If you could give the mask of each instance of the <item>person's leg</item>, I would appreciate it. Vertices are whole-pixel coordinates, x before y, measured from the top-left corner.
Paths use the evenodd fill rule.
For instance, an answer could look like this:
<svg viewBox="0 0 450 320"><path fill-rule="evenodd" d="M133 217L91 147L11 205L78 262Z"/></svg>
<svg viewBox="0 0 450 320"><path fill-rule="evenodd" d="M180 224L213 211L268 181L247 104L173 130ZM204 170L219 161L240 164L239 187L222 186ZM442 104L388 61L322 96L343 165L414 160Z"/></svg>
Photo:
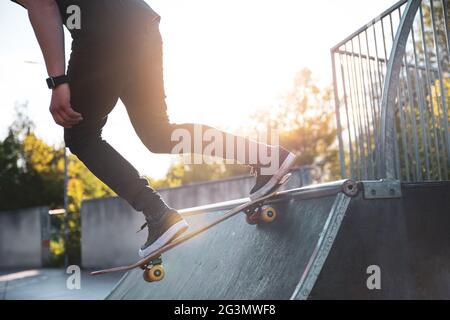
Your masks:
<svg viewBox="0 0 450 320"><path fill-rule="evenodd" d="M149 185L147 180L141 177L135 168L102 138L101 134L109 113L114 107L118 99L121 75L117 71L114 57L109 56L103 52L96 52L92 49L88 57L78 52L72 53L68 71L69 81L71 92L71 101L72 107L83 115L83 121L69 129L65 129L64 135L66 147L82 161L92 173L128 202L135 210L145 212L160 212L167 207L158 194Z"/></svg>

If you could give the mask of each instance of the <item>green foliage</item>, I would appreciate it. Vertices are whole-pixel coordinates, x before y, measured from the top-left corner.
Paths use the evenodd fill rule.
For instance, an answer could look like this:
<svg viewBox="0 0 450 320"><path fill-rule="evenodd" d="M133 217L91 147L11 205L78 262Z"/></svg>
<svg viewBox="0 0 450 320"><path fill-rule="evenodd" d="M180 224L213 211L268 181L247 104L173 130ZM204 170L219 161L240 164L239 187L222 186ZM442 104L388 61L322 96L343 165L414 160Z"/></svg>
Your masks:
<svg viewBox="0 0 450 320"><path fill-rule="evenodd" d="M60 146L50 146L36 136L33 132L33 123L25 116L26 106L18 110L16 120L11 126L7 136L0 144L0 211L37 206L47 206L51 208L62 208L64 204L64 148ZM69 251L69 263L80 263L80 212L82 200L115 195L112 191L92 174L76 157L71 155L68 160L68 213L69 241L66 247L64 243L64 230L63 216L52 217L53 223L57 231L52 237L50 247L53 254L52 260L54 264L61 264L65 247Z"/></svg>
<svg viewBox="0 0 450 320"><path fill-rule="evenodd" d="M17 119L10 128L7 136L4 140L0 142L0 210L12 210L20 208L36 206L46 206L55 207L62 204L63 200L63 178L61 165L62 157L62 150L56 150L47 145L36 137L31 131L33 127L31 122L19 110Z"/></svg>

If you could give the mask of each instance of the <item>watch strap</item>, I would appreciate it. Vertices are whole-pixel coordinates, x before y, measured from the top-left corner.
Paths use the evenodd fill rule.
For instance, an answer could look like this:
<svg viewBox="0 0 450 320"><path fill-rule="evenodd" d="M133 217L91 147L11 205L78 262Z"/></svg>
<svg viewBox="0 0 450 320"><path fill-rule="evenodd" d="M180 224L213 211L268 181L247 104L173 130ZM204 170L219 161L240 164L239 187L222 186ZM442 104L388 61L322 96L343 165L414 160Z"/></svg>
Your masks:
<svg viewBox="0 0 450 320"><path fill-rule="evenodd" d="M55 77L50 77L46 80L48 88L51 89L53 89L62 84L67 83L68 83L68 79L67 75L63 75Z"/></svg>

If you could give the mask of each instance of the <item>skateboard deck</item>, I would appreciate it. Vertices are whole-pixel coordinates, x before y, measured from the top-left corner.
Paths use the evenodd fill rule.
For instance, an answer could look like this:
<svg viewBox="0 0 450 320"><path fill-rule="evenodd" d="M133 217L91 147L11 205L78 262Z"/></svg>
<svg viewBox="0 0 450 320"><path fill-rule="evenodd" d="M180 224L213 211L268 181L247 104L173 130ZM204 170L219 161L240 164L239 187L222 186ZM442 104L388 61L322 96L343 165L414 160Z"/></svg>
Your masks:
<svg viewBox="0 0 450 320"><path fill-rule="evenodd" d="M156 267L152 275L149 275L144 272L144 279L149 282L158 281L164 277L164 270L161 265L161 254L166 252L189 240L222 222L242 212L247 213L247 222L251 224L256 224L261 217L263 221L270 222L275 219L276 211L272 208L263 208L264 203L277 195L280 187L289 180L291 175L289 172L281 179L272 192L267 195L240 205L228 211L218 218L208 223L175 239L165 245L159 249L151 253L145 257L132 264L124 266L120 266L91 272L93 276L109 273L127 271L138 267L145 270L149 270Z"/></svg>

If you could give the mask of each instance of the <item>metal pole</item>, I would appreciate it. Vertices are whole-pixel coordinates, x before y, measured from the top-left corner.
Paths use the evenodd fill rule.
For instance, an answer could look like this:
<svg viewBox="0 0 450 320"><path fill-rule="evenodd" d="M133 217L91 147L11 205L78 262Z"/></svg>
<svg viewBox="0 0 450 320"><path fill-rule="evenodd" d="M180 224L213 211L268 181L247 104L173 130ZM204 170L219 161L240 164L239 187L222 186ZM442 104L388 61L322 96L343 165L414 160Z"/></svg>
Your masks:
<svg viewBox="0 0 450 320"><path fill-rule="evenodd" d="M399 25L396 37L392 46L391 55L387 63L383 94L382 98L381 119L380 133L381 132L380 150L381 166L381 176L388 179L395 179L395 154L394 137L395 105L396 100L401 68L401 63L405 54L408 37L413 24L416 13L421 3L421 0L410 0L406 6L405 10Z"/></svg>
<svg viewBox="0 0 450 320"><path fill-rule="evenodd" d="M69 264L68 253L69 230L68 225L68 196L67 192L68 182L68 166L67 149L68 148L64 147L64 245L65 249L64 258L64 264L66 268L67 268Z"/></svg>
<svg viewBox="0 0 450 320"><path fill-rule="evenodd" d="M337 85L336 67L335 60L335 55L334 51L331 51L332 68L333 76L334 91L335 105L336 119L339 148L339 154L341 174L342 179L347 177L345 165L344 146L342 136L342 129L340 115L340 102Z"/></svg>

